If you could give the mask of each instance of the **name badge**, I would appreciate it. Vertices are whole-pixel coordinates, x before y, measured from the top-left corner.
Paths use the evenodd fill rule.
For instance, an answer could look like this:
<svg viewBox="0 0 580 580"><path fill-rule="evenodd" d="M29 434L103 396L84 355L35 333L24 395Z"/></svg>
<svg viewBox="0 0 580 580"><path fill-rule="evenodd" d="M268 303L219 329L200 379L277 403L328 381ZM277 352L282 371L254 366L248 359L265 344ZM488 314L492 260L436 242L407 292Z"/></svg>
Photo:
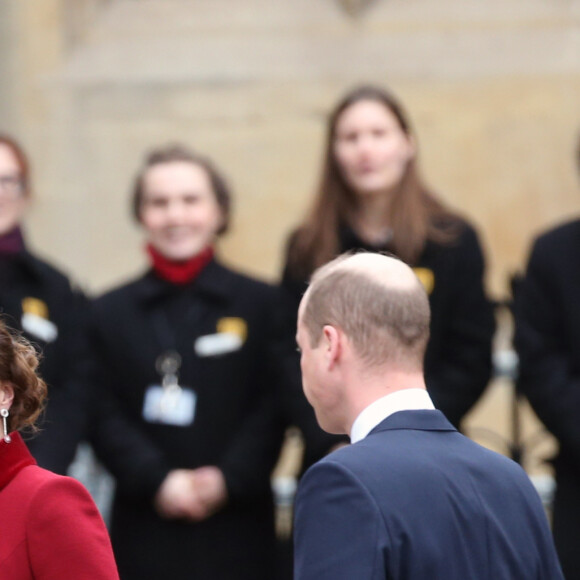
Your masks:
<svg viewBox="0 0 580 580"><path fill-rule="evenodd" d="M427 294L429 295L433 292L435 285L435 276L433 271L427 268L420 267L416 267L412 269L419 280L422 284Z"/></svg>
<svg viewBox="0 0 580 580"><path fill-rule="evenodd" d="M31 313L24 313L22 316L21 323L22 329L31 335L42 340L47 343L53 342L58 336L58 328L53 322L35 314Z"/></svg>
<svg viewBox="0 0 580 580"><path fill-rule="evenodd" d="M237 334L229 332L217 332L219 333L202 336L196 339L194 343L194 350L197 355L201 357L217 356L239 350L243 344L243 339Z"/></svg>
<svg viewBox="0 0 580 580"><path fill-rule="evenodd" d="M185 427L191 425L195 419L196 401L197 397L193 390L188 388L180 387L173 389L168 389L158 385L151 385L147 390L145 394L143 408L143 417L147 422L161 424Z"/></svg>

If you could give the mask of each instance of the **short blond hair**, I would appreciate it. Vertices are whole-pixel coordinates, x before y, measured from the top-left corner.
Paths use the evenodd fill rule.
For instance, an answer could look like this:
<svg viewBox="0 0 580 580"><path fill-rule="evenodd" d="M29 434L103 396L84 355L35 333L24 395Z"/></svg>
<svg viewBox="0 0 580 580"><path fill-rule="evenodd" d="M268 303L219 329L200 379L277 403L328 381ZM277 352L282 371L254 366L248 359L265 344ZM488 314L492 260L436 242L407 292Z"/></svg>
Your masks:
<svg viewBox="0 0 580 580"><path fill-rule="evenodd" d="M302 321L308 332L310 342L313 347L319 343L324 325L337 326L347 335L360 358L370 367L382 366L388 363L409 371L422 370L425 351L429 336L430 312L428 300L425 290L419 281L407 287L401 287L362 270L349 267L349 254L338 258L320 268L313 274L305 300L302 316Z"/></svg>

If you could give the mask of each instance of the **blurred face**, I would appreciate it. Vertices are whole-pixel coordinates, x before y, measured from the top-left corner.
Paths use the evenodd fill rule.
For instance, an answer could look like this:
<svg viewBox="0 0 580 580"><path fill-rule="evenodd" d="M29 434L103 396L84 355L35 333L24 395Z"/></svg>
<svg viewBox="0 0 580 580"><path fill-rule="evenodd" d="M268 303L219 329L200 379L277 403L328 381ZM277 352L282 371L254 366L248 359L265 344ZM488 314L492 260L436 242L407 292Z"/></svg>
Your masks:
<svg viewBox="0 0 580 580"><path fill-rule="evenodd" d="M21 178L20 166L17 159L10 148L4 144L0 144L0 236L10 232L20 223L27 208L28 200L24 190Z"/></svg>
<svg viewBox="0 0 580 580"><path fill-rule="evenodd" d="M343 111L339 117L336 126L334 145L334 154L345 180L356 194L363 195L386 193L397 187L402 179L408 163L416 153L413 142L403 130L394 114L380 102L371 100L363 100L355 103Z"/></svg>
<svg viewBox="0 0 580 580"><path fill-rule="evenodd" d="M148 169L143 180L143 196L140 213L141 223L146 232L149 243L166 258L175 261L184 261L198 254L206 247L214 242L223 221L223 217L208 175L204 168L189 162L179 161L155 165Z"/></svg>

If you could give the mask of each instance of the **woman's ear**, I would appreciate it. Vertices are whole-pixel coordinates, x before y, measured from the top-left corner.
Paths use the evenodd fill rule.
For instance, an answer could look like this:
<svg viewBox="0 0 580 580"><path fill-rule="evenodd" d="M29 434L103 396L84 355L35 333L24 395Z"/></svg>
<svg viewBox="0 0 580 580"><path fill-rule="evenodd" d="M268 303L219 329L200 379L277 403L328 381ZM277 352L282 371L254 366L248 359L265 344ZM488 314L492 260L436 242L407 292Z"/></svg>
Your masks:
<svg viewBox="0 0 580 580"><path fill-rule="evenodd" d="M14 396L14 390L12 384L8 382L0 382L0 408L4 408L9 409L12 404Z"/></svg>

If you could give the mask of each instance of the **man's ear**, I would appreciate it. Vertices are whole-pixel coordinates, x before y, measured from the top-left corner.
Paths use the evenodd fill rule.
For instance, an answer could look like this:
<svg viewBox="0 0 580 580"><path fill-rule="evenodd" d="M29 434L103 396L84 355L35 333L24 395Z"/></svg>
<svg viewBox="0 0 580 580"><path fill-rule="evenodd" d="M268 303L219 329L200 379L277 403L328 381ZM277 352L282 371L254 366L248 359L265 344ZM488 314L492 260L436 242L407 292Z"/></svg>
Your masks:
<svg viewBox="0 0 580 580"><path fill-rule="evenodd" d="M12 384L9 382L0 382L0 408L4 408L9 409L12 404L14 396L14 390Z"/></svg>
<svg viewBox="0 0 580 580"><path fill-rule="evenodd" d="M340 359L342 355L342 333L335 327L331 325L325 325L322 332L323 336L323 341L325 350L325 354L329 369L332 369Z"/></svg>

